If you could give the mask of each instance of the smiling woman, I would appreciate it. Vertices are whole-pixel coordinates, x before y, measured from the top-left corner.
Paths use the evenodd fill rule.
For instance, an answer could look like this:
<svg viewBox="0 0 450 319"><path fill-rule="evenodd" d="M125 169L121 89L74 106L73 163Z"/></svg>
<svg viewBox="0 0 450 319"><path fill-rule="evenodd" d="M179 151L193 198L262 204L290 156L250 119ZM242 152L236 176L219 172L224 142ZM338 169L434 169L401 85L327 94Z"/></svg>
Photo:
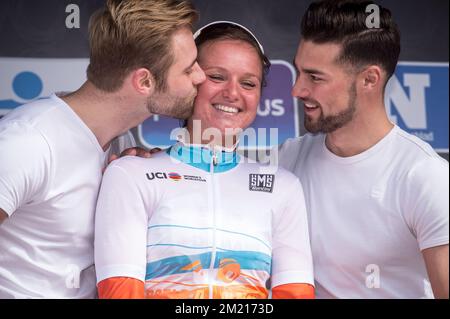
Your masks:
<svg viewBox="0 0 450 319"><path fill-rule="evenodd" d="M187 126L191 142L195 144L217 144L231 148L236 144L240 132L248 127L255 119L262 88L266 84L265 77L270 67L270 62L264 53L264 49L257 39L247 28L229 21L218 21L209 24L198 30L194 35L199 52L198 59L200 65L205 72L207 80L199 88L193 115L188 121ZM193 132L203 131L201 136L194 136ZM195 125L199 125L198 130L193 129ZM217 134L207 133L214 130Z"/></svg>
<svg viewBox="0 0 450 319"><path fill-rule="evenodd" d="M194 120L199 120L203 129L212 128L217 128L224 137L227 129L245 129L254 121L259 100L260 100L263 71L260 64L257 53L251 45L241 40L227 39L203 44L199 52L199 63L206 75L206 82L199 87L193 115L188 122L188 130L192 137ZM211 140L194 140L194 144L208 144ZM239 55L232 53L239 51Z"/></svg>
<svg viewBox="0 0 450 319"><path fill-rule="evenodd" d="M125 157L115 161L106 169L97 207L95 245L98 288L100 298L267 298L272 288L272 298L310 298L314 296L312 264L307 218L302 186L296 177L282 169L265 172L260 164L250 163L236 152L239 134L231 133L232 143L226 145L224 137L231 131L246 129L254 120L269 63L260 44L249 30L232 22L217 22L209 25L197 32L198 61L206 75L206 80L198 86L198 94L194 103L194 114L188 119L187 136L165 152L161 152L149 159L133 157ZM217 130L219 138L205 138L205 132L210 129ZM194 136L197 129L203 137Z"/></svg>

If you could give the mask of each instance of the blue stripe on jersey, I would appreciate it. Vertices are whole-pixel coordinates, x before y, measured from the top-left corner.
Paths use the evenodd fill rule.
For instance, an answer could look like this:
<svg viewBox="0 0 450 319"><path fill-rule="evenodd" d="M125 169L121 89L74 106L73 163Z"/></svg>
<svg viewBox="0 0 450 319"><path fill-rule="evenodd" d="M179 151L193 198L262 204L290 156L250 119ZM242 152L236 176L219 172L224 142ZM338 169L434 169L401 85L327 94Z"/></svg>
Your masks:
<svg viewBox="0 0 450 319"><path fill-rule="evenodd" d="M168 243L166 244L162 243L159 244L153 244L145 246L147 247L151 247L166 246L170 246L186 248L191 249L213 249L213 246L191 246L178 244ZM231 252L236 250L227 249L216 246L216 249L220 251L229 251Z"/></svg>
<svg viewBox="0 0 450 319"><path fill-rule="evenodd" d="M167 224L165 225L153 225L148 227L148 229L150 229L162 227L175 227L188 229L199 230L211 230L214 228L210 227L195 227L179 225L173 225ZM217 228L215 229L218 231L220 231L228 233L235 234L247 237L255 240L260 242L264 245L270 250L272 249L271 246L262 240L254 236L239 232L231 231L223 229Z"/></svg>
<svg viewBox="0 0 450 319"><path fill-rule="evenodd" d="M200 269L209 269L212 253L208 252L203 254L185 256L187 255L171 257L148 263L146 269L146 281L160 277L176 274L188 273ZM262 253L251 251L227 251L225 252L216 252L216 259L214 265L215 269L219 268L220 262L225 259L230 259L239 264L241 269L264 271L270 275L271 271L271 257ZM193 267L189 267L192 263Z"/></svg>
<svg viewBox="0 0 450 319"><path fill-rule="evenodd" d="M210 166L212 159L212 150L206 147L194 146L187 146L177 143L171 147L166 151L170 156L184 163L207 172L210 172ZM238 165L240 158L239 154L236 152L228 152L222 151L217 153L217 165L214 166L214 173L221 173L232 169Z"/></svg>

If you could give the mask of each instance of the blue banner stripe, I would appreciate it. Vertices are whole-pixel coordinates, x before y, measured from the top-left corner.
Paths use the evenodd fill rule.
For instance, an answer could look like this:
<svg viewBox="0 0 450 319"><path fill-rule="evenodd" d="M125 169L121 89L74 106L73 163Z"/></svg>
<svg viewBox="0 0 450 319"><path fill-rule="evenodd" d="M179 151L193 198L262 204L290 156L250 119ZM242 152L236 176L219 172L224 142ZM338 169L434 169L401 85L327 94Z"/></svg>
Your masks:
<svg viewBox="0 0 450 319"><path fill-rule="evenodd" d="M210 252L194 255L188 255L171 257L153 262L147 264L146 271L146 280L176 274L188 273L198 269L208 269L210 265L212 253ZM262 253L250 251L227 251L225 252L217 252L214 264L214 268L219 268L220 262L224 259L231 259L235 261L239 264L241 269L264 271L270 274L271 268L271 257ZM192 263L192 267L188 268Z"/></svg>

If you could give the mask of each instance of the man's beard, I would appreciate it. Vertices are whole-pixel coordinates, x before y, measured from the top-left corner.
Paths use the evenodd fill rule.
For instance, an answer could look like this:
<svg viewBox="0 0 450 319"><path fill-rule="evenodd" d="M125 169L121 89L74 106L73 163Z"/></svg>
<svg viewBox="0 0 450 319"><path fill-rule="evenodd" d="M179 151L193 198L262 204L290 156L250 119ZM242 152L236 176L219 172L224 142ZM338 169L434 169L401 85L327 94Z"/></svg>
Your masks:
<svg viewBox="0 0 450 319"><path fill-rule="evenodd" d="M159 93L156 93L149 98L147 102L147 108L150 113L155 114L162 115L178 119L186 119L190 117L193 112L193 106L195 98L197 94L197 89L192 94L188 96L183 98L176 96L170 95L163 92Z"/></svg>
<svg viewBox="0 0 450 319"><path fill-rule="evenodd" d="M314 134L319 132L324 133L330 133L344 126L352 120L356 109L356 99L357 95L356 90L356 82L353 82L348 92L349 97L348 106L346 109L335 115L330 115L325 117L322 112L320 116L314 123L308 115L305 115L304 122L305 127L307 131Z"/></svg>

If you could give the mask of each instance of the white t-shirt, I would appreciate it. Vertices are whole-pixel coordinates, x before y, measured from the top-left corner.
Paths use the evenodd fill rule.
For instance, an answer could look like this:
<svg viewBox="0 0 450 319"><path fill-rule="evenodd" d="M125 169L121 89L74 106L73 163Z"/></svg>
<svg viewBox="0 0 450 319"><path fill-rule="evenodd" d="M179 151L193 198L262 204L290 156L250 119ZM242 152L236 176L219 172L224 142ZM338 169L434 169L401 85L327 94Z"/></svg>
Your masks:
<svg viewBox="0 0 450 319"><path fill-rule="evenodd" d="M339 157L329 151L325 144L325 135L306 135L300 138L287 140L281 147L279 156L281 165L296 174L302 182L310 220L310 230L316 282L316 293L318 298L428 298L433 296L421 250L449 243L449 165L426 143L395 126L381 141L363 153L347 158Z"/></svg>
<svg viewBox="0 0 450 319"><path fill-rule="evenodd" d="M205 148L191 147L177 144L171 148L170 155L162 151L149 159L133 157L124 157L112 163L106 170L99 195L95 226L95 260L98 282L107 278L120 276L134 278L145 282L147 297L190 298L267 298L269 288L288 283L307 283L313 285L313 273L306 211L301 184L293 174L281 169L273 174L263 170L259 164L242 162L235 153L219 152L216 167L211 163L211 151Z"/></svg>
<svg viewBox="0 0 450 319"><path fill-rule="evenodd" d="M93 248L94 214L103 168L107 161L111 149L126 148L134 145L134 140L130 133L116 140L107 152L103 151L95 136L67 104L54 94L50 98L42 99L17 108L0 120L0 206L9 216L0 226L0 298L92 298L96 295Z"/></svg>

